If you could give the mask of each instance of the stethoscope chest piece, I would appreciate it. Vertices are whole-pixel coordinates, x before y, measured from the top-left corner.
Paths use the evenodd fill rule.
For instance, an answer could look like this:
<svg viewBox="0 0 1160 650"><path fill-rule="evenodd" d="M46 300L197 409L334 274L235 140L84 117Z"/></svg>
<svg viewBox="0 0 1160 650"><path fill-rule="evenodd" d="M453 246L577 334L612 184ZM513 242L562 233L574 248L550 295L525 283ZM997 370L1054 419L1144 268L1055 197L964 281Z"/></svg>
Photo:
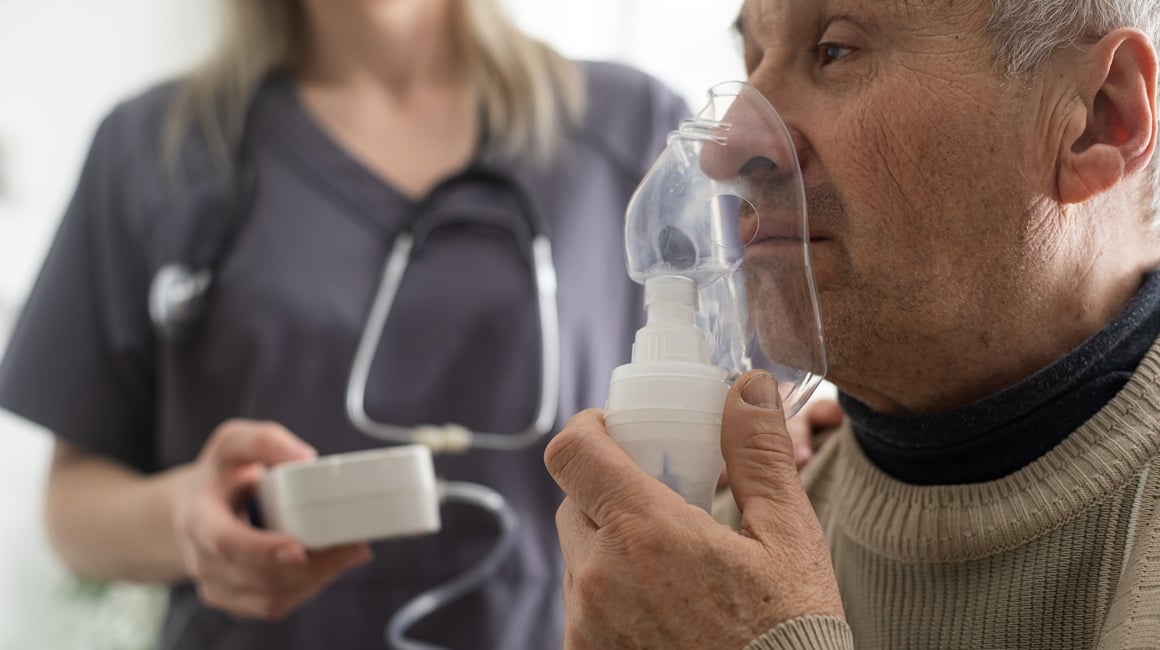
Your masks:
<svg viewBox="0 0 1160 650"><path fill-rule="evenodd" d="M201 313L204 308L209 287L212 281L212 274L207 268L194 272L184 264L172 263L164 266L154 275L149 288L148 305L150 319L159 336L164 340L179 341L187 337L194 324L199 321Z"/></svg>

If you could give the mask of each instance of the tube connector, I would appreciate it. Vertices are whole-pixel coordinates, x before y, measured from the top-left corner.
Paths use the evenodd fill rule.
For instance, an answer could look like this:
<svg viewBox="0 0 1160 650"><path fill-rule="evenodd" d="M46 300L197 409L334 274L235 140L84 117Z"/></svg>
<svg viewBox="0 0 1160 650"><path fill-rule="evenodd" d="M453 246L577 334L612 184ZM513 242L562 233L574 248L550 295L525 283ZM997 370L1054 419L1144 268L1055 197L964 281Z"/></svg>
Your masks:
<svg viewBox="0 0 1160 650"><path fill-rule="evenodd" d="M442 426L427 425L415 427L412 434L413 441L430 449L433 454L454 454L463 453L472 447L472 432L465 427L455 424L446 424Z"/></svg>
<svg viewBox="0 0 1160 650"><path fill-rule="evenodd" d="M632 361L636 363L652 361L677 361L704 364L709 362L710 354L708 343L703 331L697 327L695 317L698 300L698 287L691 278L670 275L650 278L645 281L645 305L648 315L646 324L637 332L633 348Z"/></svg>

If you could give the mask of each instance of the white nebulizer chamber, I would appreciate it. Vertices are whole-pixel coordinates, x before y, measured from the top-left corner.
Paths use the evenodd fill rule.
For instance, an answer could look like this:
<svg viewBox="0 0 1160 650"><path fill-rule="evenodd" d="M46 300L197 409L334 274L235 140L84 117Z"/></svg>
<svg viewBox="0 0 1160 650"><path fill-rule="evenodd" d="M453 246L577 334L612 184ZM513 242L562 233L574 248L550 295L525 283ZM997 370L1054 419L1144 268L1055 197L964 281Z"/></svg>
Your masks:
<svg viewBox="0 0 1160 650"><path fill-rule="evenodd" d="M731 381L752 368L764 368L776 378L786 417L794 415L824 377L826 364L820 317L809 254L810 235L805 190L793 137L768 100L748 84L732 82L712 87L706 107L669 135L668 145L632 197L626 216L626 253L629 276L644 286L647 323L637 333L631 362L614 370L606 410L608 432L643 469L701 508L709 510L723 463L720 450L721 414Z"/></svg>
<svg viewBox="0 0 1160 650"><path fill-rule="evenodd" d="M709 511L723 463L719 442L722 408L729 387L726 370L709 364L710 354L705 334L694 324L698 289L692 280L679 276L657 276L645 282L645 301L649 321L637 334L631 362L614 370L606 415L606 425L610 434L646 472L659 479L694 505Z"/></svg>

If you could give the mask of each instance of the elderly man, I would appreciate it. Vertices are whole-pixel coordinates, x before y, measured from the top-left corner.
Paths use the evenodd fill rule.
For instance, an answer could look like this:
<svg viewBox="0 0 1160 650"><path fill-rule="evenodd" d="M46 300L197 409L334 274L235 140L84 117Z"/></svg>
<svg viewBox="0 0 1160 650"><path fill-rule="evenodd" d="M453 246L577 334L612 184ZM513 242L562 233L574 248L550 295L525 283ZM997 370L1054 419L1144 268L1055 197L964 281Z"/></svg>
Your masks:
<svg viewBox="0 0 1160 650"><path fill-rule="evenodd" d="M738 21L751 83L770 98L795 134L810 199L812 253L832 369L849 422L827 442L799 479L774 383L754 372L737 381L727 401L721 442L742 519L739 531L720 525L638 470L605 433L599 411L579 414L547 449L547 466L568 495L557 520L566 561L567 648L1160 648L1160 319L1160 254L1154 150L1157 139L1157 53L1150 39L1160 34L1160 4L1154 0L747 0ZM777 251L757 245L748 254L755 264Z"/></svg>

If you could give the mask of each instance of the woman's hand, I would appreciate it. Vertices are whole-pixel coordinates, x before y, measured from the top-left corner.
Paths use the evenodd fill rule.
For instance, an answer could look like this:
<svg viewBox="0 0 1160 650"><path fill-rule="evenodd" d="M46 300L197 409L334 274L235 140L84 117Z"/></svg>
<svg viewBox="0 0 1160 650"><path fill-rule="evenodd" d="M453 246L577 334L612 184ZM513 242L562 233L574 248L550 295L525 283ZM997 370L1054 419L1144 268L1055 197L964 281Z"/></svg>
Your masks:
<svg viewBox="0 0 1160 650"><path fill-rule="evenodd" d="M367 544L355 544L309 554L299 542L283 534L254 528L248 521L245 505L266 468L284 462L313 458L317 452L277 423L231 419L215 429L176 494L172 522L186 572L196 585L200 597L206 604L240 617L274 620L285 617L348 570L367 563L373 558Z"/></svg>

